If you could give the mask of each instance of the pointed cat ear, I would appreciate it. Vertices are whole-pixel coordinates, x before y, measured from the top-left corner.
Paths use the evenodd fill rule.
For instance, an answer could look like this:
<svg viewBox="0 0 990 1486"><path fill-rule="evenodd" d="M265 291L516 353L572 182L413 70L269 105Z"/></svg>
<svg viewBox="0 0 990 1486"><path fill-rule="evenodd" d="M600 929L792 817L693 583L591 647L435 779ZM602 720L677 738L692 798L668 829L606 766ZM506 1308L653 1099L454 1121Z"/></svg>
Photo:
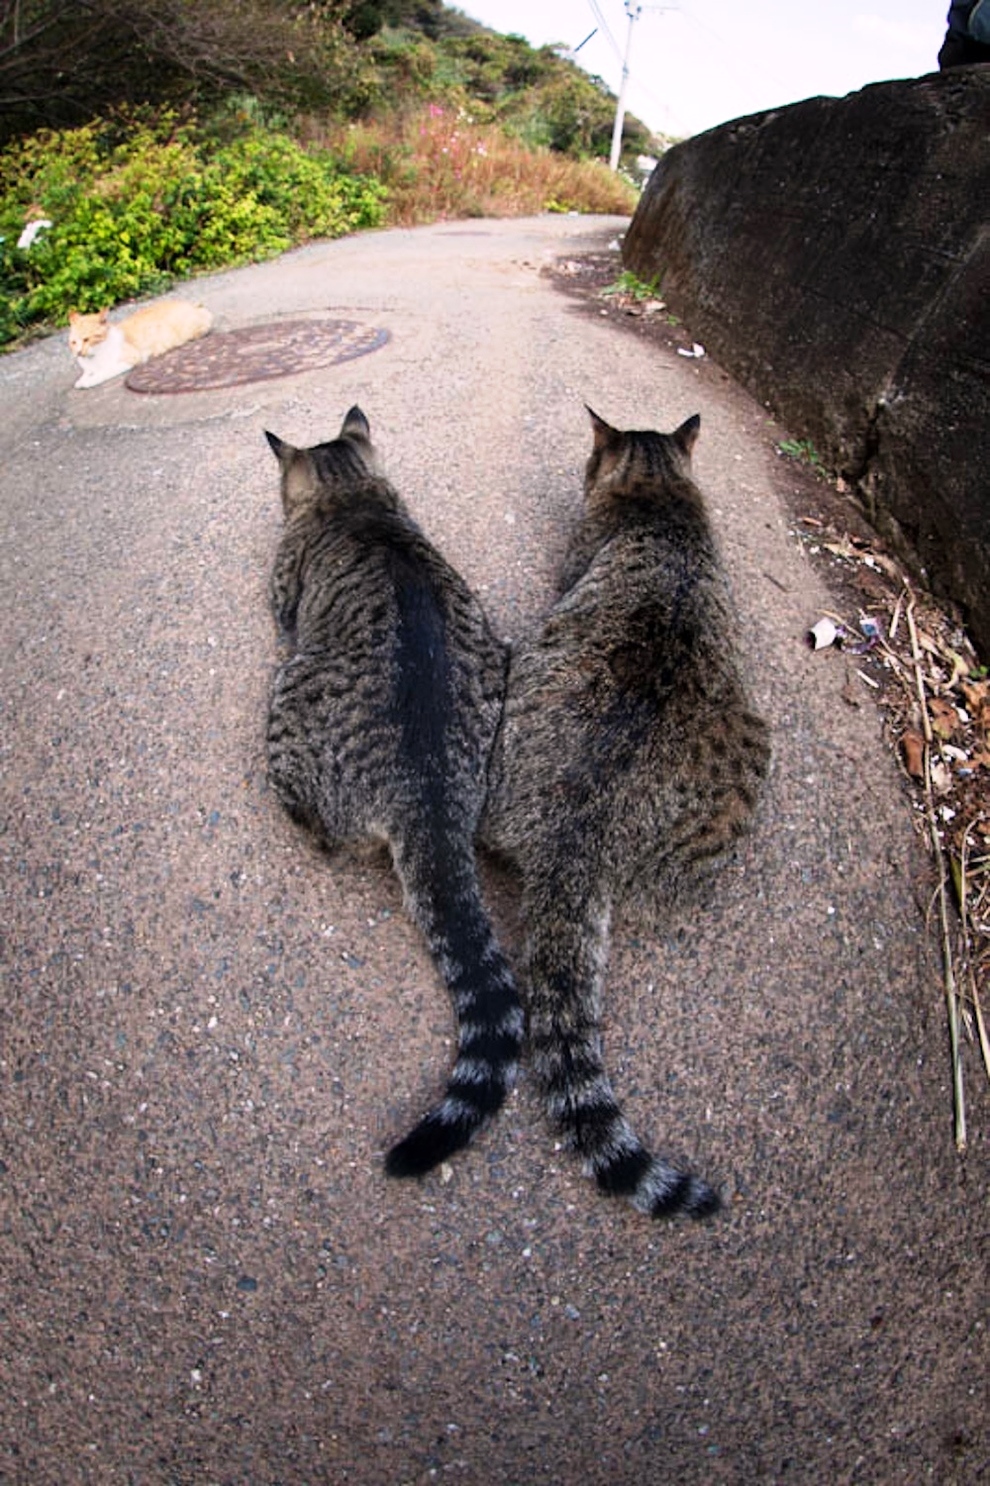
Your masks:
<svg viewBox="0 0 990 1486"><path fill-rule="evenodd" d="M340 437L358 437L370 442L370 426L368 420L358 405L353 405L345 416L341 429Z"/></svg>
<svg viewBox="0 0 990 1486"><path fill-rule="evenodd" d="M686 456L690 457L691 453L699 435L701 419L699 414L695 414L679 426L674 432L672 437Z"/></svg>
<svg viewBox="0 0 990 1486"><path fill-rule="evenodd" d="M274 454L281 464L286 464L295 452L293 447L268 430L265 430L265 436Z"/></svg>
<svg viewBox="0 0 990 1486"><path fill-rule="evenodd" d="M618 432L597 415L589 406L585 405L592 423L594 446L595 451L602 449L618 437Z"/></svg>

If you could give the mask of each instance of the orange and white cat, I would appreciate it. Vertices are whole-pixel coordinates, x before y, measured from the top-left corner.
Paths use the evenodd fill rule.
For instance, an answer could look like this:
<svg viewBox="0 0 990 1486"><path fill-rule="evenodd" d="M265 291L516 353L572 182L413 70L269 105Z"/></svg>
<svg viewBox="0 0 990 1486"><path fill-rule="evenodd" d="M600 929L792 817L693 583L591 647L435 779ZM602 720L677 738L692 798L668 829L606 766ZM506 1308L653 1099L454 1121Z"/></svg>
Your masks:
<svg viewBox="0 0 990 1486"><path fill-rule="evenodd" d="M136 311L118 324L110 324L107 309L91 314L69 312L69 346L81 370L81 375L74 385L78 388L92 387L119 375L153 357L206 334L212 323L212 314L202 306L179 300L165 300Z"/></svg>

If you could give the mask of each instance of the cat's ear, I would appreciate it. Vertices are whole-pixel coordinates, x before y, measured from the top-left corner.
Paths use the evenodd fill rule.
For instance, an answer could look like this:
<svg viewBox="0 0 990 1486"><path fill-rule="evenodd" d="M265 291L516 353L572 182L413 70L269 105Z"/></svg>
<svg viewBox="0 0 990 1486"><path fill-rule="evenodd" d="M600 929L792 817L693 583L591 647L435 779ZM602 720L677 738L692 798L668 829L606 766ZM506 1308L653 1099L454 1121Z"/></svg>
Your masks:
<svg viewBox="0 0 990 1486"><path fill-rule="evenodd" d="M597 415L589 406L585 405L592 423L594 447L595 451L603 449L619 437L618 431L613 428Z"/></svg>
<svg viewBox="0 0 990 1486"><path fill-rule="evenodd" d="M284 465L288 463L295 451L293 447L268 430L265 430L265 436L272 450L280 464Z"/></svg>
<svg viewBox="0 0 990 1486"><path fill-rule="evenodd" d="M80 313L70 309L68 317L70 327L76 324L81 317Z"/></svg>
<svg viewBox="0 0 990 1486"><path fill-rule="evenodd" d="M353 405L345 416L341 429L340 437L358 437L370 442L370 425L367 418L358 405Z"/></svg>
<svg viewBox="0 0 990 1486"><path fill-rule="evenodd" d="M674 440L686 456L690 457L695 444L698 438L700 429L700 415L696 414L689 418L676 429L672 436Z"/></svg>
<svg viewBox="0 0 990 1486"><path fill-rule="evenodd" d="M266 430L266 437L279 462L281 477L280 481L283 510L287 519L311 502L318 483L312 456L309 450L301 450L282 440L276 435Z"/></svg>
<svg viewBox="0 0 990 1486"><path fill-rule="evenodd" d="M105 307L99 311L97 317L100 324L102 325L107 323L109 318L109 307Z"/></svg>

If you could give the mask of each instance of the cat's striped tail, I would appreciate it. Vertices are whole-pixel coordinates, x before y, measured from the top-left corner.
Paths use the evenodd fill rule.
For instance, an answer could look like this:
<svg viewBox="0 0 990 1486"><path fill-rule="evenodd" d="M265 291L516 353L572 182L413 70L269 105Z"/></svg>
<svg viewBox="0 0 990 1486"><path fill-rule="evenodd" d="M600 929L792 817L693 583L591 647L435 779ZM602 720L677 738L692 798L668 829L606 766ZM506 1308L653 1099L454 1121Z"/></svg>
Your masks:
<svg viewBox="0 0 990 1486"><path fill-rule="evenodd" d="M430 871L422 871L412 851L394 861L404 887L408 909L423 932L452 998L458 1026L458 1054L443 1097L402 1140L389 1149L386 1159L386 1172L395 1177L420 1176L464 1147L501 1107L516 1079L524 1031L524 1017L512 973L500 949L481 897L473 853L458 863L458 852L449 845L442 865L434 859Z"/></svg>
<svg viewBox="0 0 990 1486"><path fill-rule="evenodd" d="M553 890L545 883L536 896L527 892L526 921L528 926L529 1034L533 1066L550 1113L604 1193L623 1197L647 1216L667 1217L683 1211L698 1219L716 1211L720 1204L717 1192L700 1177L650 1153L638 1139L621 1111L604 1067L599 1020L600 992L608 960L610 940L609 908L604 903L569 902L565 884L559 882Z"/></svg>

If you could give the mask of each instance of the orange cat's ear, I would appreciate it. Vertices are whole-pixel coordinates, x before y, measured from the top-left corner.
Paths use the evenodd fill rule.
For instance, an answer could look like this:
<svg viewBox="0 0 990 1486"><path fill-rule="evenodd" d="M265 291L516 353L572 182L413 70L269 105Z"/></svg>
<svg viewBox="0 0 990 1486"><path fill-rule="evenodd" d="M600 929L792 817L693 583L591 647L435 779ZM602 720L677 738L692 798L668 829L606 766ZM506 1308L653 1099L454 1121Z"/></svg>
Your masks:
<svg viewBox="0 0 990 1486"><path fill-rule="evenodd" d="M76 311L70 310L69 313L68 318L70 326L75 325L82 316Z"/></svg>
<svg viewBox="0 0 990 1486"><path fill-rule="evenodd" d="M108 321L109 313L109 308L105 307L98 312L99 323L104 324Z"/></svg>
<svg viewBox="0 0 990 1486"><path fill-rule="evenodd" d="M603 449L619 436L616 430L599 417L587 404L586 408L592 423L594 447L595 451Z"/></svg>
<svg viewBox="0 0 990 1486"><path fill-rule="evenodd" d="M700 429L700 415L695 414L679 426L671 436L686 456L690 456L698 437Z"/></svg>

